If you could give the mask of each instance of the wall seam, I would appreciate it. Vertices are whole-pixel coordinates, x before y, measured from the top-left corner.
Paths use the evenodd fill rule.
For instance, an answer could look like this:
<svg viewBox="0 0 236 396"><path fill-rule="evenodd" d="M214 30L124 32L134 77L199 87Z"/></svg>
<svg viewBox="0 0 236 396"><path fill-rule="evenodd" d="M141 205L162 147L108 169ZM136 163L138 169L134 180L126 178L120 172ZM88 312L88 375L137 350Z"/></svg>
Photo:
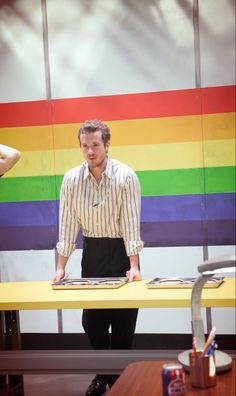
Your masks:
<svg viewBox="0 0 236 396"><path fill-rule="evenodd" d="M54 137L53 114L53 105L51 100L52 98L51 82L50 67L49 47L48 42L48 26L47 7L46 0L41 0L42 19L43 33L43 38L44 60L45 77L46 91L46 99L50 102L52 134L53 157L54 165L55 170L55 159L54 148L55 146L54 141ZM63 319L62 310L57 310L57 319L58 333L63 333ZM56 267L57 259L58 255L56 249L54 249L54 257L55 269ZM55 190L56 192L56 180L54 181ZM54 173L55 179L56 179L55 172Z"/></svg>
<svg viewBox="0 0 236 396"><path fill-rule="evenodd" d="M206 183L205 176L205 161L204 142L203 135L204 133L202 111L202 105L201 82L201 61L200 38L199 15L199 0L193 0L193 19L194 41L194 50L195 72L195 88L199 89L199 93L200 97L199 96L201 111L201 122L202 140L202 144L203 172L202 170L203 180L202 186L203 192L203 197L201 211L202 209L203 228L202 226L203 236L203 259L204 261L209 258L208 247L208 230L207 226L205 222L207 217L206 204L206 190L205 181Z"/></svg>

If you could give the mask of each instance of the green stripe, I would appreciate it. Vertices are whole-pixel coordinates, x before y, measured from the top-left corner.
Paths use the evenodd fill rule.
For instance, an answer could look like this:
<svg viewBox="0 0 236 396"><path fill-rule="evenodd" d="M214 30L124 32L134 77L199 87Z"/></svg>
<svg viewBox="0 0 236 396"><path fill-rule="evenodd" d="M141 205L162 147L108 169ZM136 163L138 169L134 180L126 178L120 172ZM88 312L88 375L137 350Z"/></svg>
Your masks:
<svg viewBox="0 0 236 396"><path fill-rule="evenodd" d="M209 168L199 168L175 170L147 171L139 171L137 172L142 188L142 196L176 195L178 195L212 193L227 193L235 191L235 167L213 167Z"/></svg>
<svg viewBox="0 0 236 396"><path fill-rule="evenodd" d="M229 193L235 191L235 167L214 167L210 168L201 168L174 170L148 171L136 171L141 184L142 192L142 196L177 195L195 194L212 193ZM53 200L58 199L61 184L63 176L59 175L56 176L20 177L18 178L0 178L0 202L30 201Z"/></svg>
<svg viewBox="0 0 236 396"><path fill-rule="evenodd" d="M63 176L59 175L55 176L48 176L26 177L8 178L4 178L4 177L0 179L0 202L7 202L30 201L55 200L59 198L60 187Z"/></svg>
<svg viewBox="0 0 236 396"><path fill-rule="evenodd" d="M236 176L235 172L236 168L234 166L230 167L226 167L210 168L205 168L205 187L206 193L213 193L217 192L221 193L234 192L236 191ZM216 188L218 189L216 192Z"/></svg>

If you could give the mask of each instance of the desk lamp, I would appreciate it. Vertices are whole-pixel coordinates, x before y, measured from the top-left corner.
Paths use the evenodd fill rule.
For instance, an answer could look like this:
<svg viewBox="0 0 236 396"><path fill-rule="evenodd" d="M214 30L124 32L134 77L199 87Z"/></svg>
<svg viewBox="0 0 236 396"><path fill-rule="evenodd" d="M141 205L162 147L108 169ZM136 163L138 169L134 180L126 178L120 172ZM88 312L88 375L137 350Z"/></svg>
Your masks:
<svg viewBox="0 0 236 396"><path fill-rule="evenodd" d="M225 268L235 267L236 263L236 256L232 255L233 256L225 256L213 259L207 260L197 267L200 274L195 281L192 289L191 300L191 315L192 333L193 337L196 337L197 343L196 347L200 350L204 350L205 341L204 328L203 321L201 315L201 296L204 285L207 281L211 279L213 275L224 272L230 272ZM232 364L232 358L228 354L218 350L216 350L215 353L216 371L219 372L225 371L231 368ZM186 370L189 370L189 353L193 350L189 350L183 352L178 355L179 362L183 365Z"/></svg>

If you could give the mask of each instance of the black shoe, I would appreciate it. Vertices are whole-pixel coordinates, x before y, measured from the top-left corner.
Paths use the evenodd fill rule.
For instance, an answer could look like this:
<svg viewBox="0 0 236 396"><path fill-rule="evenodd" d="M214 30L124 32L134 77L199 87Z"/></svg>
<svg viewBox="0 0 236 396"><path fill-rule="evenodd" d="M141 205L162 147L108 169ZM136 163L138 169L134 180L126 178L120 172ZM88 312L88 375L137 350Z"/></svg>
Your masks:
<svg viewBox="0 0 236 396"><path fill-rule="evenodd" d="M104 381L101 377L103 376L96 376L92 381L87 390L85 396L102 396L106 391L106 383L104 378Z"/></svg>

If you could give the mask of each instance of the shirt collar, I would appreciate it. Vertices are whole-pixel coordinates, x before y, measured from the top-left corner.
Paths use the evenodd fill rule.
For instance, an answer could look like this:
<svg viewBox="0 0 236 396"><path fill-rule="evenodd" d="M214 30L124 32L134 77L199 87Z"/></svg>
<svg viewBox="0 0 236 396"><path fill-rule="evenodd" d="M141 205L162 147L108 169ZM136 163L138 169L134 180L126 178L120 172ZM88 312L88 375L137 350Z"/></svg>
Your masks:
<svg viewBox="0 0 236 396"><path fill-rule="evenodd" d="M113 169L112 165L112 161L108 156L108 159L105 171L104 173L105 173L107 177L111 179L112 177L112 169Z"/></svg>
<svg viewBox="0 0 236 396"><path fill-rule="evenodd" d="M111 179L112 177L112 162L110 158L108 157L106 168L104 172L104 173L107 177ZM89 170L88 164L86 160L84 164L85 165L84 174L84 180L88 177L90 177L91 176Z"/></svg>
<svg viewBox="0 0 236 396"><path fill-rule="evenodd" d="M85 161L84 164L84 181L88 176L89 178L90 174L87 161Z"/></svg>

